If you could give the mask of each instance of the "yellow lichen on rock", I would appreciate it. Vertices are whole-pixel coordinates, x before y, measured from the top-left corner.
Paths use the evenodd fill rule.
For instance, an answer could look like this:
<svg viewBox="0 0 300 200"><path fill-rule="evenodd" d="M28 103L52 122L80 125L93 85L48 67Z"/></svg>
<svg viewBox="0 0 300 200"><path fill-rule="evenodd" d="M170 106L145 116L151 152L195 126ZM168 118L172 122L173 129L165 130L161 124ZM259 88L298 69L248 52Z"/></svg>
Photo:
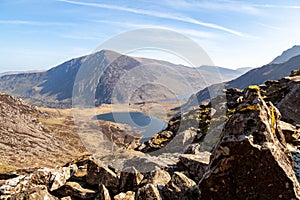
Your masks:
<svg viewBox="0 0 300 200"><path fill-rule="evenodd" d="M260 91L260 87L256 85L249 85L248 88L252 90L259 91Z"/></svg>
<svg viewBox="0 0 300 200"><path fill-rule="evenodd" d="M260 108L260 106L256 104L252 105L250 105L246 107L240 109L240 112L251 111L259 110Z"/></svg>

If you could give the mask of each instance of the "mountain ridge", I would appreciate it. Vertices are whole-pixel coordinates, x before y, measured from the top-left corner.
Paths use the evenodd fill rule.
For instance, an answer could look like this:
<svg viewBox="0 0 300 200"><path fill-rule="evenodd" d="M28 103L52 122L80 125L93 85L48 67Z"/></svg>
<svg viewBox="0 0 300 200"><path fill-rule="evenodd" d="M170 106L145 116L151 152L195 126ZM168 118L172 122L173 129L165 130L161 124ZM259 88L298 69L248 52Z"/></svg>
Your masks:
<svg viewBox="0 0 300 200"><path fill-rule="evenodd" d="M88 90L96 90L95 95L96 97L95 102L97 106L103 103L111 103L113 99L112 95L116 85L124 75L132 75L134 79L127 88L119 93L124 96L126 92L135 92L129 90L135 87L146 82L151 83L156 83L156 80L163 80L161 74L165 74L169 81L164 89L161 87L157 88L157 92L150 96L146 94L135 94L133 99L129 100L135 102L141 102L149 100L156 100L165 98L170 99L176 97L169 92L171 90L179 91L179 96L186 95L185 90L180 88L188 88L192 91L196 91L201 88L213 83L229 80L241 74L240 72L233 70L216 67L206 67L206 69L186 67L187 66L173 64L169 62L146 58L132 57L120 54L116 52L108 50L101 50L101 51L69 60L44 72L12 74L0 76L0 87L3 92L20 97L34 104L52 107L70 107L72 103L73 87L79 70L84 71L84 68L91 68L90 70L94 71L88 79L93 81L93 86L86 83L90 87L95 87ZM134 75L131 73L135 70L140 75ZM128 94L122 99L131 98ZM151 86L152 90L155 91L155 86ZM167 88L169 84L174 88ZM142 88L138 93L144 90ZM202 75L201 79L197 78Z"/></svg>

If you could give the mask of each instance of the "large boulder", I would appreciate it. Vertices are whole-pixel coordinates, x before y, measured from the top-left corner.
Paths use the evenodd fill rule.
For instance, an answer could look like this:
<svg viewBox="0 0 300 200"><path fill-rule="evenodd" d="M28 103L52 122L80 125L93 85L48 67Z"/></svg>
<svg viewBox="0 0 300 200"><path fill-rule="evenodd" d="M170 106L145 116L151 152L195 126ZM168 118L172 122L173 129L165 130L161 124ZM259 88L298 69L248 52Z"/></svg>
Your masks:
<svg viewBox="0 0 300 200"><path fill-rule="evenodd" d="M300 124L300 100L299 102L300 96L300 84L298 84L293 87L293 88L284 98L284 99L279 102L277 106L284 117L285 120L291 123L295 123Z"/></svg>
<svg viewBox="0 0 300 200"><path fill-rule="evenodd" d="M115 194L119 193L118 192L119 180L115 172L114 172L106 166L100 162L92 159L90 160L89 160L86 178L86 182L90 185L97 185L102 184L104 185Z"/></svg>
<svg viewBox="0 0 300 200"><path fill-rule="evenodd" d="M195 200L199 198L199 189L196 183L192 180L187 177L187 176L180 172L175 172L172 177L171 181L162 189L163 195L169 200Z"/></svg>
<svg viewBox="0 0 300 200"><path fill-rule="evenodd" d="M60 199L56 197L51 195L48 191L46 186L37 186L29 189L13 195L9 198L7 199L14 200L58 200Z"/></svg>
<svg viewBox="0 0 300 200"><path fill-rule="evenodd" d="M135 200L162 200L162 198L158 189L157 186L156 186L152 184L146 184L146 185L138 189L137 194L136 192Z"/></svg>
<svg viewBox="0 0 300 200"><path fill-rule="evenodd" d="M252 86L245 90L244 99L243 103L238 106L235 112L226 124L221 136L220 140L213 151L213 157L207 172L199 183L201 199L298 199L300 196L300 187L293 170L293 166L291 154L287 148L284 137L280 129L277 128L278 122L280 115L276 108L271 103L267 104L262 98L258 87Z"/></svg>
<svg viewBox="0 0 300 200"><path fill-rule="evenodd" d="M290 143L296 146L300 144L300 130L296 129L298 128L296 127L291 124L287 123L283 121L279 121L278 125L279 127L282 131L285 137L286 142L289 143Z"/></svg>
<svg viewBox="0 0 300 200"><path fill-rule="evenodd" d="M120 177L120 191L124 192L129 191L135 191L138 189L139 185L143 179L144 177L142 173L138 171L133 167L129 167L122 170Z"/></svg>
<svg viewBox="0 0 300 200"><path fill-rule="evenodd" d="M77 197L81 199L91 199L96 197L97 193L97 191L91 189L85 188L84 189L85 183L69 182L66 183L66 184L59 189L58 188L57 193L63 196L66 196Z"/></svg>
<svg viewBox="0 0 300 200"><path fill-rule="evenodd" d="M111 199L108 189L102 184L100 184L99 187L99 193L95 199L96 200L111 200Z"/></svg>
<svg viewBox="0 0 300 200"><path fill-rule="evenodd" d="M169 173L168 172L157 167L156 168L156 169L147 173L144 174L144 178L143 183L148 183L152 184L157 185L160 187L162 187L166 185L171 179L171 177Z"/></svg>
<svg viewBox="0 0 300 200"><path fill-rule="evenodd" d="M199 181L202 177L203 175L206 171L206 169L210 161L210 156L212 155L208 152L201 152L197 154L182 154L180 157L181 164L185 166L187 171L188 171L191 178L192 176L195 181Z"/></svg>

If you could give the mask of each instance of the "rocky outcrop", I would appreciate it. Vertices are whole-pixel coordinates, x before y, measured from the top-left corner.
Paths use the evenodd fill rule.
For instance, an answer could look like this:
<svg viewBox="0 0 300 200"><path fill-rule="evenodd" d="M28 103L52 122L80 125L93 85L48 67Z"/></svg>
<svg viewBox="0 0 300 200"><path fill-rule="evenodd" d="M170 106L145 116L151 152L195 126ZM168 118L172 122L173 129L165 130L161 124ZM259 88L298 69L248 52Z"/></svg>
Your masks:
<svg viewBox="0 0 300 200"><path fill-rule="evenodd" d="M256 85L255 87L250 87L245 91L243 103L238 106L236 111L226 124L220 141L216 146L213 152L213 158L206 173L199 183L201 199L275 199L298 199L300 194L300 187L293 170L293 165L291 153L287 150L285 139L281 131L277 126L280 115L275 107L271 103L267 104L260 95L259 89Z"/></svg>
<svg viewBox="0 0 300 200"><path fill-rule="evenodd" d="M171 181L171 175L166 171L157 167L155 170L143 173L137 170L133 167L128 167L118 173L111 167L106 166L105 164L93 157L85 157L65 165L65 166L54 169L48 168L38 169L31 173L24 175L20 175L13 178L8 177L8 179L3 182L0 188L0 200L17 199L43 200L47 198L51 200L62 199L66 200L75 199L96 199L100 200L121 199L162 199L161 192L163 188L167 188ZM187 183L188 187L193 181L180 174ZM174 178L173 182L178 179ZM181 192L177 190L178 194Z"/></svg>

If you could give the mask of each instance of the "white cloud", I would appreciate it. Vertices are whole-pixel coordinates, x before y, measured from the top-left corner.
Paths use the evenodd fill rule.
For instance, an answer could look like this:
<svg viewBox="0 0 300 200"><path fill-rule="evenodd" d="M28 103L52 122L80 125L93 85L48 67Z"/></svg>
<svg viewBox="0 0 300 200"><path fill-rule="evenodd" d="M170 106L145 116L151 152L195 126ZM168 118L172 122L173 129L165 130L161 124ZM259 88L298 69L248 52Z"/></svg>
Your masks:
<svg viewBox="0 0 300 200"><path fill-rule="evenodd" d="M20 20L0 20L0 24L17 25L23 25L40 26L73 26L76 24L70 23L53 22L31 21L21 20Z"/></svg>

